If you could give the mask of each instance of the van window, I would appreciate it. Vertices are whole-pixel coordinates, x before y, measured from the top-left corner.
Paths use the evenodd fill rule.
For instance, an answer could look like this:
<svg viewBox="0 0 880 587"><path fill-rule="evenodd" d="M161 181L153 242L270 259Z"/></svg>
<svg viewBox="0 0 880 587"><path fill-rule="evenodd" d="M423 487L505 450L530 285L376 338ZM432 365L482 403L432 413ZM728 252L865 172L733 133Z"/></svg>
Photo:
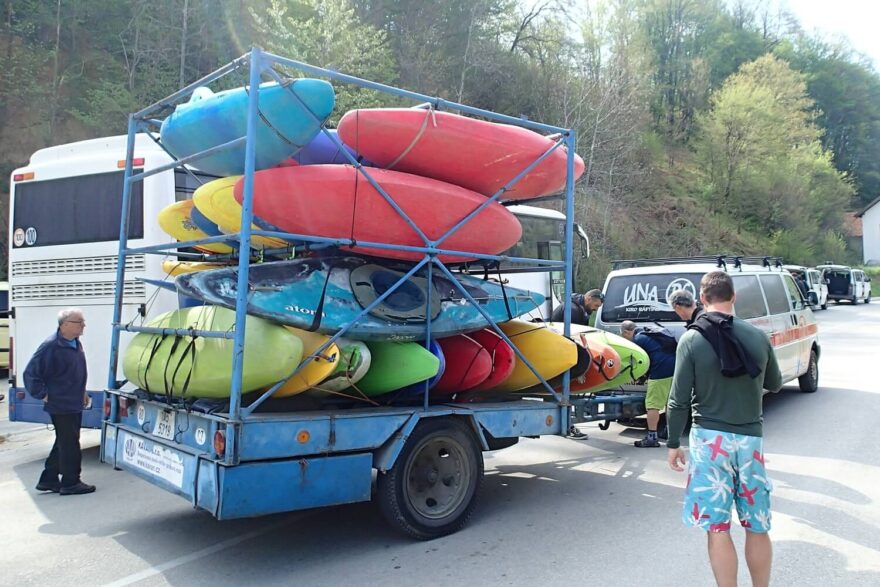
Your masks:
<svg viewBox="0 0 880 587"><path fill-rule="evenodd" d="M783 278L788 294L792 308L798 308L803 306L802 296L799 288L791 276L785 275Z"/></svg>
<svg viewBox="0 0 880 587"><path fill-rule="evenodd" d="M604 303L601 308L601 320L607 323L619 322L624 320L641 321L681 321L667 302L667 296L679 289L689 290L698 300L700 282L703 273L678 274L674 273L663 273L661 274L626 275L617 276L609 280Z"/></svg>
<svg viewBox="0 0 880 587"><path fill-rule="evenodd" d="M764 298L756 276L752 275L732 275L736 295L735 308L735 315L742 319L756 318L768 315Z"/></svg>
<svg viewBox="0 0 880 587"><path fill-rule="evenodd" d="M768 306L771 315L775 314L786 313L790 311L789 300L789 296L780 278L780 275L774 274L766 274L759 277L761 285L764 291Z"/></svg>

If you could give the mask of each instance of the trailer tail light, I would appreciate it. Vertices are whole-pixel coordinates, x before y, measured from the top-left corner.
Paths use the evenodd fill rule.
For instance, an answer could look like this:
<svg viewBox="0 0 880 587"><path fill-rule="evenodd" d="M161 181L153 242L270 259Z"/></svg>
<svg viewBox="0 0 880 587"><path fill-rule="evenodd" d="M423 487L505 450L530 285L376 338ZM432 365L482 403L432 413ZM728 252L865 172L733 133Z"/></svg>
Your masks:
<svg viewBox="0 0 880 587"><path fill-rule="evenodd" d="M213 447L217 455L221 456L225 454L226 439L224 430L217 430L214 435L213 440Z"/></svg>
<svg viewBox="0 0 880 587"><path fill-rule="evenodd" d="M108 419L110 418L111 410L111 401L110 397L105 397L103 409L104 415L104 419Z"/></svg>
<svg viewBox="0 0 880 587"><path fill-rule="evenodd" d="M36 177L34 172L24 172L26 173L15 174L13 177L13 181L17 182L22 181L32 180Z"/></svg>
<svg viewBox="0 0 880 587"><path fill-rule="evenodd" d="M119 397L119 417L128 417L129 413L129 400L124 397ZM132 409L134 406L134 402L132 402Z"/></svg>
<svg viewBox="0 0 880 587"><path fill-rule="evenodd" d="M135 158L132 162L133 167L140 167L144 166L145 162L145 158ZM125 159L117 160L117 168L124 170L126 161Z"/></svg>

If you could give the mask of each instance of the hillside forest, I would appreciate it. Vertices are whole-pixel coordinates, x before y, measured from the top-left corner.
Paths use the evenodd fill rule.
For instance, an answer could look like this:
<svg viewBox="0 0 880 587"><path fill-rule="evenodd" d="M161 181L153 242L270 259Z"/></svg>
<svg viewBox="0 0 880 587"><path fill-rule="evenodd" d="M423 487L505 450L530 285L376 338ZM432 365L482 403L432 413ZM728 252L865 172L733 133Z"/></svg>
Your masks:
<svg viewBox="0 0 880 587"><path fill-rule="evenodd" d="M490 110L575 129L587 171L576 187L576 219L590 234L593 255L578 277L578 287L598 284L614 258L725 253L784 256L789 262L858 261L845 238L845 213L861 209L880 194L880 76L868 58L855 52L844 40L828 40L803 30L797 20L774 3L746 0L290 0L4 0L0 32L0 161L3 193L7 195L10 171L26 164L33 151L50 145L125 132L127 115L166 96L246 52L253 44L293 59ZM338 86L337 118L350 108L395 104L372 93ZM221 80L228 87L245 83L244 73Z"/></svg>

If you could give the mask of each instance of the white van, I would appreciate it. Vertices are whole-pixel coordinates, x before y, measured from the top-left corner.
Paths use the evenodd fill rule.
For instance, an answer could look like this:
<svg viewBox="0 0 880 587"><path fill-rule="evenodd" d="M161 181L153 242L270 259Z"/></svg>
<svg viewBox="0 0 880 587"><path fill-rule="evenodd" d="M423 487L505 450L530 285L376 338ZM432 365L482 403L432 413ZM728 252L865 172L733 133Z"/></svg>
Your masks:
<svg viewBox="0 0 880 587"><path fill-rule="evenodd" d="M865 303L870 303L871 291L870 278L861 270L842 265L827 264L817 266L817 269L821 270L829 291L828 299L838 303L842 300L846 300L853 304L863 301Z"/></svg>
<svg viewBox="0 0 880 587"><path fill-rule="evenodd" d="M808 292L808 298L814 311L818 308L827 309L828 293L828 287L822 275L821 271L815 268L795 265L784 265L783 268L789 271L796 279L798 274L803 275Z"/></svg>
<svg viewBox="0 0 880 587"><path fill-rule="evenodd" d="M658 323L680 337L686 327L667 302L668 296L678 289L688 290L699 300L699 282L705 273L719 269L726 270L732 277L736 293L735 314L767 333L773 345L785 383L797 378L802 392L815 392L818 387L818 361L820 354L816 322L809 301L805 300L790 273L783 269L779 260L768 258L716 257L649 259L614 262L614 270L608 275L603 289L605 300L597 317L596 326L618 334L623 320L631 320L637 323Z"/></svg>

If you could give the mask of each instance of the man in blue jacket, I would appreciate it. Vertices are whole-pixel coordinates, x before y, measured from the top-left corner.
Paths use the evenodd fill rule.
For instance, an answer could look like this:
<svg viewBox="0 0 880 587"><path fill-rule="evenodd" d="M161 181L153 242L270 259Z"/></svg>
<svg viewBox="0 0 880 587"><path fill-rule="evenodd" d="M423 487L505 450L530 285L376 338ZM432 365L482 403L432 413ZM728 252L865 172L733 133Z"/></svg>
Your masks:
<svg viewBox="0 0 880 587"><path fill-rule="evenodd" d="M86 360L79 338L84 331L85 321L81 310L70 308L59 312L57 331L43 342L31 358L24 372L24 381L26 389L31 396L44 401L44 410L50 415L55 431L55 442L47 459L36 489L40 491L50 491L66 495L84 494L94 492L96 486L84 483L80 480L81 466L80 431L82 419L82 412L89 402L86 392L87 371Z"/></svg>
<svg viewBox="0 0 880 587"><path fill-rule="evenodd" d="M649 358L645 402L647 424L648 428L646 436L641 440L634 441L634 445L640 448L661 447L658 437L658 428L661 412L665 410L671 387L675 365L677 344L673 335L668 330L649 327L638 327L634 322L627 320L621 323L621 336L635 343L647 353Z"/></svg>

